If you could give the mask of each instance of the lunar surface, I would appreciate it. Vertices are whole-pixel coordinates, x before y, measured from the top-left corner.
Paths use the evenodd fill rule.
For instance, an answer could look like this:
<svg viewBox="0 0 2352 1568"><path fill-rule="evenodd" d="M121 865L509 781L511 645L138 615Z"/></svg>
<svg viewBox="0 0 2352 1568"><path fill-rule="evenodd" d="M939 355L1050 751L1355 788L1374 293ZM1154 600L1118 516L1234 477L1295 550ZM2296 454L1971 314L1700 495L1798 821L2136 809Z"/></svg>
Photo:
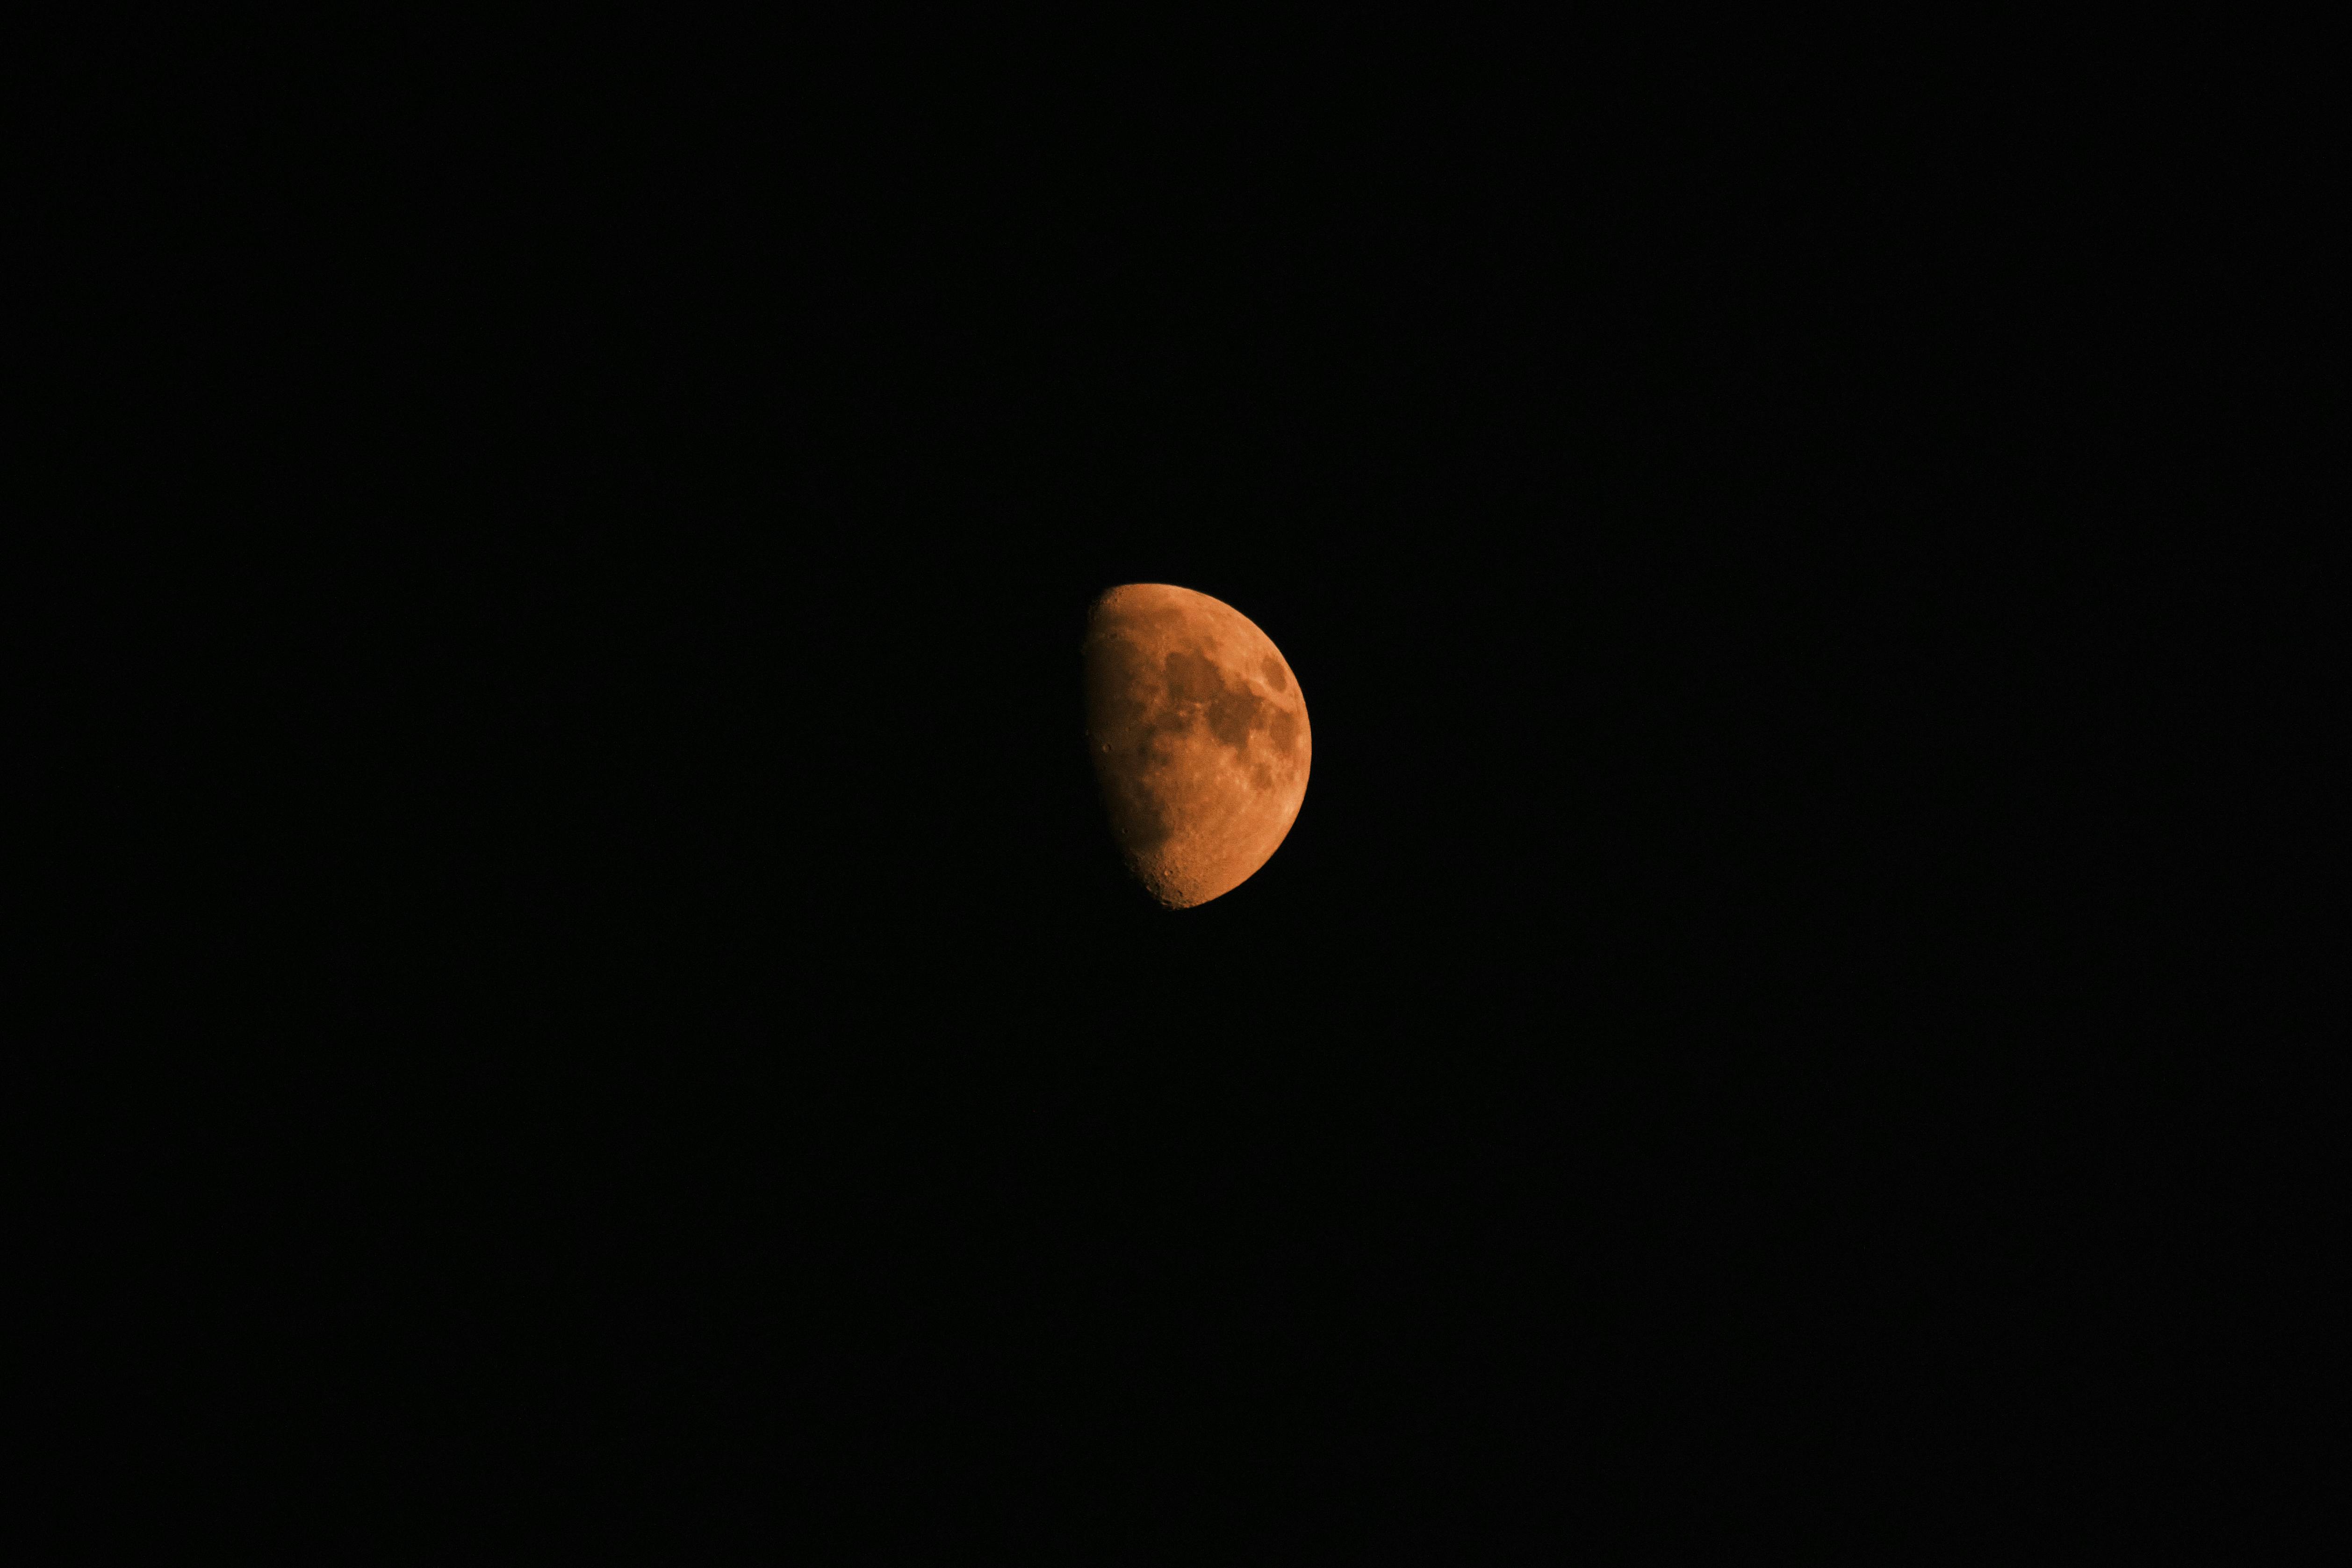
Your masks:
<svg viewBox="0 0 2352 1568"><path fill-rule="evenodd" d="M1154 899L1169 909L1192 908L1231 891L1262 867L1287 836L1304 798L1312 743L1306 707L1296 679L1276 646L1248 617L1212 596L1166 584L1132 584L1110 589L1092 605L1083 648L1087 742L1111 829L1129 868Z"/></svg>

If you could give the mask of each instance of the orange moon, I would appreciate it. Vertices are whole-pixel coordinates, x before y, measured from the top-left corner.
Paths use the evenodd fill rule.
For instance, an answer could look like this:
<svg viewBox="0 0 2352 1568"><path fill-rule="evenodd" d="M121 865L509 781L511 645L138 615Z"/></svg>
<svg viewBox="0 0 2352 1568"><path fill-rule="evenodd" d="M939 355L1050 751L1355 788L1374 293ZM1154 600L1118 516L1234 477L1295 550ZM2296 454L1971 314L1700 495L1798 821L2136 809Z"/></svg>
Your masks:
<svg viewBox="0 0 2352 1568"><path fill-rule="evenodd" d="M1192 908L1229 892L1262 868L1286 837L1302 803L1309 771L1312 734L1297 679L1276 644L1249 618L1213 596L1166 584L1129 584L1106 591L1090 607L1084 646L1087 739L1112 832L1130 872L1157 901L1170 909Z"/></svg>

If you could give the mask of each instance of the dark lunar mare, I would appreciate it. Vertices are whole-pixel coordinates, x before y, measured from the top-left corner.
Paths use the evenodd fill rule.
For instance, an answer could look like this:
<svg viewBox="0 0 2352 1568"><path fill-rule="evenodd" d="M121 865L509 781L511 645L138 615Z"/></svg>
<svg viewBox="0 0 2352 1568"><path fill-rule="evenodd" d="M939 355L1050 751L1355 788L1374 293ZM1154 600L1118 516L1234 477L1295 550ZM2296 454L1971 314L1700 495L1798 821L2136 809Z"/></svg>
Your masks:
<svg viewBox="0 0 2352 1568"><path fill-rule="evenodd" d="M1278 751L1287 754L1296 744L1296 716L1268 703L1243 680L1229 679L1226 670L1202 648L1170 652L1157 668L1138 643L1113 627L1089 638L1085 658L1089 747L1115 830L1125 847L1145 853L1162 846L1174 831L1166 805L1149 786L1150 774L1168 755L1159 743L1203 721L1214 741L1245 755L1251 733L1265 731ZM1270 771L1261 763L1252 769L1253 783L1260 789L1273 787Z"/></svg>

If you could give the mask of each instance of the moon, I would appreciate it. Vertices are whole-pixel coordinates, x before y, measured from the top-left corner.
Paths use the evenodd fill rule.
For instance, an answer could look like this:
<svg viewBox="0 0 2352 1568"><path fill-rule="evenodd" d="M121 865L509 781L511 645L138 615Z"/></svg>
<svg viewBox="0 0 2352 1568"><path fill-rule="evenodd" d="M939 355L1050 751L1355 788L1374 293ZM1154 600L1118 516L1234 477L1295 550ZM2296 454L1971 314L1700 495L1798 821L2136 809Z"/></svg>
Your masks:
<svg viewBox="0 0 2352 1568"><path fill-rule="evenodd" d="M1257 626L1232 606L1197 591L1164 584L1129 584L1102 593L1090 606L1083 647L1087 739L1110 828L1128 868L1151 897L1169 910L1195 907L1229 892L1256 872L1285 840L1304 799L1311 754L1311 731L1298 681L1279 649Z"/></svg>

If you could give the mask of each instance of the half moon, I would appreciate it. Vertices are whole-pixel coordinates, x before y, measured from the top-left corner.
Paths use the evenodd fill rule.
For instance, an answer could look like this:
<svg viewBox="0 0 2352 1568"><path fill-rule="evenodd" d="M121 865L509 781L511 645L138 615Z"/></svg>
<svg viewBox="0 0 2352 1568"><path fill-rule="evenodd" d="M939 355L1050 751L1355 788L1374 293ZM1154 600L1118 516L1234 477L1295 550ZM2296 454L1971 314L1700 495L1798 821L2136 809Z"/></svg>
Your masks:
<svg viewBox="0 0 2352 1568"><path fill-rule="evenodd" d="M1311 733L1298 682L1278 648L1253 621L1214 597L1169 584L1129 584L1106 591L1090 607L1084 646L1087 738L1112 833L1129 869L1157 901L1172 910L1197 906L1228 892L1256 872L1284 841L1303 801L1311 759Z"/></svg>

